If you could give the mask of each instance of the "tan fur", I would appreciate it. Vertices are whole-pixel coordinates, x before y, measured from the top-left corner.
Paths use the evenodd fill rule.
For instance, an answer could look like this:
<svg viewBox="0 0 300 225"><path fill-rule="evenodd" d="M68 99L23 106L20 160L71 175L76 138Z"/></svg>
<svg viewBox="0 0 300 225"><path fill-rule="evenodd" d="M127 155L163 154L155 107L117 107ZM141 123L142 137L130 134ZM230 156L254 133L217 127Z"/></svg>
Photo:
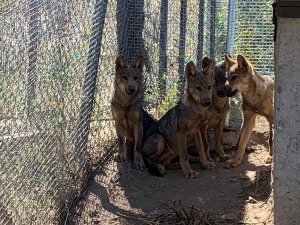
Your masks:
<svg viewBox="0 0 300 225"><path fill-rule="evenodd" d="M208 161L204 151L200 129L208 120L208 107L211 102L212 96L212 87L214 83L213 77L215 62L210 59L209 64L203 71L197 71L193 62L189 62L186 66L185 73L187 81L185 94L176 106L172 108L157 122L155 126L149 128L146 134L146 138L143 147L143 154L152 161L158 165L163 173L165 167L178 155L179 157L179 163L182 169L184 176L192 178L196 177L198 173L191 169L189 162L189 157L187 152L187 148L191 143L195 143L198 150L201 165L208 169L215 167L215 164Z"/></svg>
<svg viewBox="0 0 300 225"><path fill-rule="evenodd" d="M137 169L144 169L144 164L141 153L143 133L143 123L142 125L143 116L141 102L142 104L142 95L143 73L144 60L142 56L138 57L133 65L127 65L122 55L116 58L116 70L114 86L114 92L111 104L111 108L114 121L115 119L115 124L118 141L118 151L117 160L120 161L126 160L127 154L126 141L133 142L134 144L134 167Z"/></svg>
<svg viewBox="0 0 300 225"><path fill-rule="evenodd" d="M242 97L243 123L241 131L237 145L237 151L233 159L228 160L226 163L226 168L238 166L241 162L245 149L250 137L252 131L255 125L255 119L257 115L261 115L265 117L268 121L270 126L269 133L269 142L270 156L272 156L273 134L272 126L273 124L274 90L274 80L269 77L260 75L253 69L253 65L242 55L237 55L237 61L227 56L226 57L229 72L228 74L229 86L232 90L236 90L241 93Z"/></svg>

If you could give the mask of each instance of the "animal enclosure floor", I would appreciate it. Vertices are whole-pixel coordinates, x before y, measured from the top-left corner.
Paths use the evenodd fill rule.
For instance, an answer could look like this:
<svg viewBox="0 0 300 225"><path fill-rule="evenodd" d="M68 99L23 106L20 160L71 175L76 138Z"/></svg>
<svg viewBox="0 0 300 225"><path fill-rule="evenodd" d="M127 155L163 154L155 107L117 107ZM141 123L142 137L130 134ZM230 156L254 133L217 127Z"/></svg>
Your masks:
<svg viewBox="0 0 300 225"><path fill-rule="evenodd" d="M209 217L209 221L197 224L265 224L269 225L273 224L273 202L270 184L270 166L264 163L268 156L267 145L267 134L257 129L252 134L249 146L253 151L244 155L243 163L237 168L225 170L223 162L217 162L217 168L212 170L202 170L198 164L192 164L193 168L201 172L197 179L188 179L183 177L181 170L168 171L164 178L152 176L146 171L137 171L131 168L130 162L117 163L111 160L104 166L88 184L86 193L71 212L68 220L68 224L146 224L175 224L176 218L170 222L172 217L178 217L172 207L177 201L192 209L192 205ZM239 133L230 132L225 134L224 141L235 145ZM160 218L169 216L169 223ZM176 224L187 224L180 221Z"/></svg>

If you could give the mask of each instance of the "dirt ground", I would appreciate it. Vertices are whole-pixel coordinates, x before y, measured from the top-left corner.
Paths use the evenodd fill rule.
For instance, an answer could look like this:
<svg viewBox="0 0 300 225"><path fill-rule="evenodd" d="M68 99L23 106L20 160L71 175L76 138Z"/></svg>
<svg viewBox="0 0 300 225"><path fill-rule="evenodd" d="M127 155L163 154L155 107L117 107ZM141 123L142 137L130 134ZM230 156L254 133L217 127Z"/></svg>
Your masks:
<svg viewBox="0 0 300 225"><path fill-rule="evenodd" d="M270 165L264 164L268 156L267 145L267 135L265 126L256 127L252 135L248 150L243 159L243 163L237 168L225 170L223 162L217 162L217 168L212 170L202 170L198 164L193 164L192 167L200 172L199 178L195 179L184 178L180 170L168 171L165 177L158 177L152 176L146 171L137 171L131 168L130 162L117 163L112 160L108 160L107 164L98 171L92 180L88 183L86 193L79 199L75 208L71 212L67 224L128 224L132 225L147 224L251 224L262 224L269 225L273 224L273 201L270 184ZM236 143L239 132L229 132L224 134L224 141L233 147Z"/></svg>

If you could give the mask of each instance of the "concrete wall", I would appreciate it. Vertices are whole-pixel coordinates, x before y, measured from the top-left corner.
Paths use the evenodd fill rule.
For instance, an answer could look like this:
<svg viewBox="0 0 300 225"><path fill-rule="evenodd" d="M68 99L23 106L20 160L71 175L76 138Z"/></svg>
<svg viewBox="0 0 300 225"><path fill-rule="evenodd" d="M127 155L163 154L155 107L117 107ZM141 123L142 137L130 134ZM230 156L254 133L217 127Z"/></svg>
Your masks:
<svg viewBox="0 0 300 225"><path fill-rule="evenodd" d="M300 19L279 18L278 25L277 39L275 49L275 117L274 164L274 201L275 207L274 215L275 225L300 225Z"/></svg>

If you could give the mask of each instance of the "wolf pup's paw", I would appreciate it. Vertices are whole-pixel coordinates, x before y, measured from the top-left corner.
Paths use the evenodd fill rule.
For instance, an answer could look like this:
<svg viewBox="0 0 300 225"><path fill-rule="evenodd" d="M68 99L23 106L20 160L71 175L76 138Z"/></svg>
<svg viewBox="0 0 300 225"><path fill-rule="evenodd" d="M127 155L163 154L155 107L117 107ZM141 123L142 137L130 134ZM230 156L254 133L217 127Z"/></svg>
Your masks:
<svg viewBox="0 0 300 225"><path fill-rule="evenodd" d="M219 158L221 162L224 162L232 158L232 156L228 154L222 154L224 155L220 155Z"/></svg>
<svg viewBox="0 0 300 225"><path fill-rule="evenodd" d="M116 157L116 161L121 162L121 161L125 161L127 158L127 152L125 151L121 152L120 154L120 151Z"/></svg>
<svg viewBox="0 0 300 225"><path fill-rule="evenodd" d="M267 164L271 164L273 162L273 158L271 156L267 158L265 163Z"/></svg>
<svg viewBox="0 0 300 225"><path fill-rule="evenodd" d="M228 168L234 168L238 166L241 162L231 159L227 160L225 163L225 167Z"/></svg>
<svg viewBox="0 0 300 225"><path fill-rule="evenodd" d="M209 162L214 162L214 161L208 154L207 159Z"/></svg>
<svg viewBox="0 0 300 225"><path fill-rule="evenodd" d="M199 176L199 172L192 170L186 170L188 171L183 171L183 173L184 177L193 179L198 177Z"/></svg>
<svg viewBox="0 0 300 225"><path fill-rule="evenodd" d="M216 164L213 162L201 162L201 166L205 169L208 170L216 168Z"/></svg>
<svg viewBox="0 0 300 225"><path fill-rule="evenodd" d="M145 166L144 162L141 156L135 156L134 159L134 168L138 170L144 170Z"/></svg>

